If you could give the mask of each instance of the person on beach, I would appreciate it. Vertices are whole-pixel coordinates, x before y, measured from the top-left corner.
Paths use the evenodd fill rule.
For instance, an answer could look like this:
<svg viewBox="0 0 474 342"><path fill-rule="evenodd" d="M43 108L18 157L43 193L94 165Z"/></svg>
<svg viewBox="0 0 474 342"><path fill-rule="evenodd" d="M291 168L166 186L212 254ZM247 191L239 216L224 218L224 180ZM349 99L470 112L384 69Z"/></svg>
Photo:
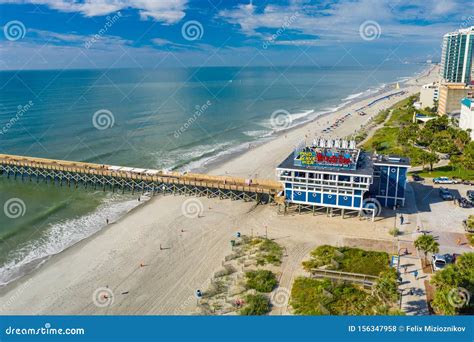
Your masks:
<svg viewBox="0 0 474 342"><path fill-rule="evenodd" d="M109 219L107 217L106 219L106 223L108 226L109 222Z"/></svg>

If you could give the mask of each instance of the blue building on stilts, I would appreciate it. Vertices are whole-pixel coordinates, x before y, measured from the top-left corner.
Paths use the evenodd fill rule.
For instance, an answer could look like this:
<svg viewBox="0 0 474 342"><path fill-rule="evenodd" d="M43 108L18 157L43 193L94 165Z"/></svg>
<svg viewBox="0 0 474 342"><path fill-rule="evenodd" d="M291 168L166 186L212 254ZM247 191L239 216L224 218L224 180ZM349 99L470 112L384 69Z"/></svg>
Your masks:
<svg viewBox="0 0 474 342"><path fill-rule="evenodd" d="M322 138L314 140L311 145L301 144L277 167L277 176L284 188L285 203L312 207L314 210L325 209L331 212L341 209L342 213L356 211L361 215L374 217L380 214L383 206L392 208L405 205L405 190L408 170L410 166L408 158L379 155L362 151L356 147L355 141L336 139L328 140Z"/></svg>

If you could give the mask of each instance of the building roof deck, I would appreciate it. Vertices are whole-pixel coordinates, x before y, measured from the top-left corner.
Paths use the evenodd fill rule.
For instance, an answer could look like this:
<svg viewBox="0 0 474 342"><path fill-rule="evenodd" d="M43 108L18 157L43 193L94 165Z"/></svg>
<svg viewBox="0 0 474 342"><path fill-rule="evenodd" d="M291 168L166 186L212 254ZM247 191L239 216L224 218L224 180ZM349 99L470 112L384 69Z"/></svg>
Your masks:
<svg viewBox="0 0 474 342"><path fill-rule="evenodd" d="M356 168L352 169L340 167L322 166L303 166L295 165L294 160L294 154L293 152L276 168L281 169L288 169L304 171L311 171L320 172L335 173L361 175L367 175L371 176L374 171L372 159L370 154L366 152L360 152L357 161Z"/></svg>
<svg viewBox="0 0 474 342"><path fill-rule="evenodd" d="M410 166L410 162L409 158L396 155L375 155L372 161L376 164L385 164L390 165L405 166L409 167Z"/></svg>

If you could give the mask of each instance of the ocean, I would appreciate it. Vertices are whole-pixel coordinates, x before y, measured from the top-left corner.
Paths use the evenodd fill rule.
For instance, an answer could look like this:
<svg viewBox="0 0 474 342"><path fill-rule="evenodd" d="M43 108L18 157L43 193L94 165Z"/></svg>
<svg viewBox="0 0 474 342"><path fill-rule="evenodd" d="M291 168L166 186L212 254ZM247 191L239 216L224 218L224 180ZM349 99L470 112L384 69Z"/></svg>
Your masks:
<svg viewBox="0 0 474 342"><path fill-rule="evenodd" d="M427 65L389 63L376 67L215 67L201 68L80 70L6 71L0 72L0 153L82 161L106 164L160 169L205 171L208 165L246 149L249 145L263 142L289 126L274 119L281 113L291 118L292 126L302 124L320 115L333 112L344 105L374 93L389 85L423 71ZM99 190L62 188L49 184L0 178L0 227L0 285L6 284L39 266L51 256L104 228L106 219L114 221L139 204L137 196L105 193ZM13 215L6 210L11 201L20 204L20 212Z"/></svg>

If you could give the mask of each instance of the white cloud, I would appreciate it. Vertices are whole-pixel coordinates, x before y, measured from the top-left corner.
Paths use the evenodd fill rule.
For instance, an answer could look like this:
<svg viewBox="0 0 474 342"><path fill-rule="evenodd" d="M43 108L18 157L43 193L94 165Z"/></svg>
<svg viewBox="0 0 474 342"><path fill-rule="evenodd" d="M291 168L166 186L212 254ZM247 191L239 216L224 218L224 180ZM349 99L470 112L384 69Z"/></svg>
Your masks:
<svg viewBox="0 0 474 342"><path fill-rule="evenodd" d="M187 6L188 0L154 0L156 1L146 0L87 0L83 1L73 0L0 0L0 3L31 4L44 5L56 10L64 12L77 12L81 13L85 16L89 17L106 15L120 10L130 8L137 9L142 19L151 19L162 22L166 24L172 24L181 20L185 15L185 11Z"/></svg>
<svg viewBox="0 0 474 342"><path fill-rule="evenodd" d="M168 40L160 38L155 38L151 40L154 44L159 46L163 46L167 45L172 44L172 42Z"/></svg>
<svg viewBox="0 0 474 342"><path fill-rule="evenodd" d="M241 32L245 35L267 39L270 34L261 32L275 31L281 28L289 16L298 13L297 19L292 22L288 28L300 33L315 36L321 40L336 41L360 41L359 30L360 25L367 20L376 21L382 28L382 39L391 38L399 39L405 37L412 39L439 39L445 32L458 28L453 23L461 17L463 7L453 0L441 0L433 2L422 0L401 1L358 0L329 3L314 5L313 2L292 1L286 6L267 5L258 9L254 4L240 5L233 8L220 11L217 16L239 27ZM318 45L315 41L302 37L301 45ZM282 40L281 45L288 44L291 42L284 42L285 36L280 36L274 44L279 44L278 39ZM424 21L424 25L417 25L413 20ZM439 21L441 17L451 19ZM299 38L292 37L293 42Z"/></svg>

